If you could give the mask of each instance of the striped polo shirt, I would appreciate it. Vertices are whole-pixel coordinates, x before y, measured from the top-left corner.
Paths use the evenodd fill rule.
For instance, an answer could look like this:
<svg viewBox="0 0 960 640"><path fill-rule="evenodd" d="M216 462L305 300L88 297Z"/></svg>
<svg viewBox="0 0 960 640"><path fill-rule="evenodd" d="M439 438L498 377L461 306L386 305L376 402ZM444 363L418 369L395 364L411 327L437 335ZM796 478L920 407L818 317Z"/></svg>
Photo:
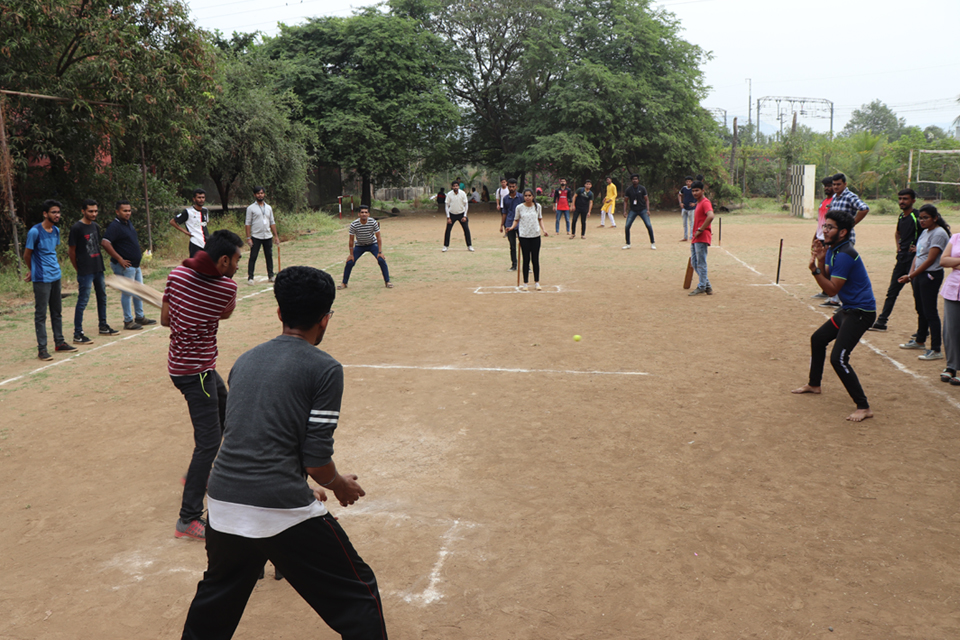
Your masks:
<svg viewBox="0 0 960 640"><path fill-rule="evenodd" d="M362 225L359 218L349 224L349 234L356 238L355 242L356 246L368 246L376 243L376 239L375 234L379 232L380 228L378 222L372 218L368 218L367 223Z"/></svg>
<svg viewBox="0 0 960 640"><path fill-rule="evenodd" d="M231 279L221 275L207 253L200 250L196 255L171 271L167 279L163 299L169 306L169 313L171 334L168 355L168 373L172 376L193 375L216 369L217 351L217 334L220 318L225 312L232 311L236 305L237 284Z"/></svg>

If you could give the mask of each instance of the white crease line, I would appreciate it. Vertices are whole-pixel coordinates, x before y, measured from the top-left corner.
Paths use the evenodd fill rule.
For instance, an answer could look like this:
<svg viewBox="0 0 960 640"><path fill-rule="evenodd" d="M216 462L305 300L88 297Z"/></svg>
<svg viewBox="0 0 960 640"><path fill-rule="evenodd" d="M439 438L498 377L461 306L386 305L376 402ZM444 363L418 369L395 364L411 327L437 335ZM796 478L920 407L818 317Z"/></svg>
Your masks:
<svg viewBox="0 0 960 640"><path fill-rule="evenodd" d="M960 402L931 384L927 377L912 370L863 338L859 342L890 363L898 370L909 375L925 384L930 390L939 395L955 408L960 409ZM784 289L782 285L771 282L769 286L775 286L804 304L811 310L827 319L833 317L803 301L795 294ZM718 247L741 264L756 274L762 277L767 277L734 255L725 248Z"/></svg>
<svg viewBox="0 0 960 640"><path fill-rule="evenodd" d="M552 285L539 292L535 291L520 291L517 286L480 286L475 288L473 293L480 295L502 294L521 293L560 293L568 291L561 287L561 285ZM500 289L497 291L484 291L484 289Z"/></svg>
<svg viewBox="0 0 960 640"><path fill-rule="evenodd" d="M531 369L513 368L487 367L460 367L451 365L439 366L392 365L343 364L343 368L391 369L405 369L439 371L466 371L489 372L524 373L576 374L589 375L613 375L636 376L648 376L653 374L645 372L627 371L590 371L568 370Z"/></svg>
<svg viewBox="0 0 960 640"><path fill-rule="evenodd" d="M423 605L429 604L437 601L443 598L443 594L436 588L441 581L441 571L447 557L452 553L449 548L456 539L455 535L462 525L459 520L455 520L453 524L450 528L441 538L443 543L438 553L438 557L431 571L427 587L419 594L408 594L403 597L405 602L417 602Z"/></svg>

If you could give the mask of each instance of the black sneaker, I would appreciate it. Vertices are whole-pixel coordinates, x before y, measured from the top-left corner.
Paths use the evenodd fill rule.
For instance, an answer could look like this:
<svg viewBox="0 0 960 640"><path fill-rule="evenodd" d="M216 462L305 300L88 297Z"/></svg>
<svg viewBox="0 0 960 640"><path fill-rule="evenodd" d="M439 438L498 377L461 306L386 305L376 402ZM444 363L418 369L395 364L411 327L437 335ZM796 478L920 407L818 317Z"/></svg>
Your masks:
<svg viewBox="0 0 960 640"><path fill-rule="evenodd" d="M43 361L48 361L53 360L53 358L46 349L38 349L38 358Z"/></svg>
<svg viewBox="0 0 960 640"><path fill-rule="evenodd" d="M820 307L838 309L842 307L841 303L828 300L819 305Z"/></svg>
<svg viewBox="0 0 960 640"><path fill-rule="evenodd" d="M135 323L143 326L153 325L157 323L157 320L151 319L144 317L135 317Z"/></svg>
<svg viewBox="0 0 960 640"><path fill-rule="evenodd" d="M94 342L86 336L82 334L76 334L73 339L73 343L78 344L84 345L88 345Z"/></svg>
<svg viewBox="0 0 960 640"><path fill-rule="evenodd" d="M139 322L135 321L131 321L129 322L125 321L123 327L126 330L139 330L143 328Z"/></svg>
<svg viewBox="0 0 960 640"><path fill-rule="evenodd" d="M713 294L713 290L711 286L707 286L709 287L706 287L705 292L707 295L711 295Z"/></svg>
<svg viewBox="0 0 960 640"><path fill-rule="evenodd" d="M517 267L516 266L512 266L512 267L508 269L508 272L513 272L517 271Z"/></svg>
<svg viewBox="0 0 960 640"><path fill-rule="evenodd" d="M876 322L868 329L870 331L885 332L887 331L887 327L884 323Z"/></svg>
<svg viewBox="0 0 960 640"><path fill-rule="evenodd" d="M103 325L99 327L99 335L105 335L109 336L118 335L119 331L115 330L108 325Z"/></svg>
<svg viewBox="0 0 960 640"><path fill-rule="evenodd" d="M65 342L61 342L55 346L55 351L60 352L74 351L76 348Z"/></svg>

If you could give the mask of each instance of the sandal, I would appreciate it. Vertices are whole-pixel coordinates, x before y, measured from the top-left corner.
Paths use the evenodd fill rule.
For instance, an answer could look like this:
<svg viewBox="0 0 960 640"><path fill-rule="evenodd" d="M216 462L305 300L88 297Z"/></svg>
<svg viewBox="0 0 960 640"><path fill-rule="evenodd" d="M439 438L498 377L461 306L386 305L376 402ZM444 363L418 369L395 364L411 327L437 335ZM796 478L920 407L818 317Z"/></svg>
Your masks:
<svg viewBox="0 0 960 640"><path fill-rule="evenodd" d="M956 378L955 375L957 373L948 369L945 369L940 375L940 380L945 383L949 383Z"/></svg>
<svg viewBox="0 0 960 640"><path fill-rule="evenodd" d="M394 287L393 283L389 282L386 282L385 285L386 288L392 288Z"/></svg>
<svg viewBox="0 0 960 640"><path fill-rule="evenodd" d="M337 290L347 289L347 285L342 283L337 285Z"/></svg>

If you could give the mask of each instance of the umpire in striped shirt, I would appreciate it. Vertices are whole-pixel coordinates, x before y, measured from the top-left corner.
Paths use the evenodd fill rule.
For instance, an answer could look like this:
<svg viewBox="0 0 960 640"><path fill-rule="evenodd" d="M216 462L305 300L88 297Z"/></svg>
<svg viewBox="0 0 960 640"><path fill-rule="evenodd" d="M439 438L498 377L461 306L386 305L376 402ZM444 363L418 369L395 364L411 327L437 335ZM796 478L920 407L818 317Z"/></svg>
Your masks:
<svg viewBox="0 0 960 640"><path fill-rule="evenodd" d="M346 261L342 282L337 288L346 289L353 268L357 261L364 253L369 252L376 256L387 288L392 288L387 263L383 255L379 224L375 219L370 218L369 205L361 204L359 210L359 217L349 225L349 255Z"/></svg>

